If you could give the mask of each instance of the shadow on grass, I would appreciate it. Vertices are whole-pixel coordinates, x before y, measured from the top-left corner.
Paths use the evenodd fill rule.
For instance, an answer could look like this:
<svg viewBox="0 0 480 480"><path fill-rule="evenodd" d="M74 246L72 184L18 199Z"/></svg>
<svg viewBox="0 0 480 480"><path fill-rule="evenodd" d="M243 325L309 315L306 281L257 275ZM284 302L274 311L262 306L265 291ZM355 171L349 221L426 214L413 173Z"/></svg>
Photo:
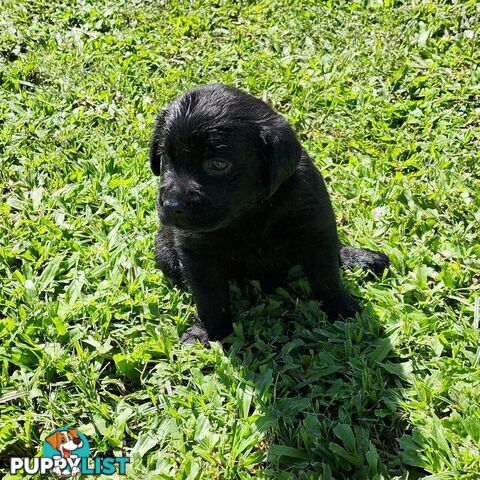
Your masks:
<svg viewBox="0 0 480 480"><path fill-rule="evenodd" d="M302 279L292 283L285 289L277 289L275 295L263 296L254 283L233 291L233 304L236 311L236 335L232 335L228 355L231 361L244 375L248 388L238 396L240 414L245 416L258 414L256 424L263 435L263 442L256 446L266 459L261 469L267 478L324 479L366 479L371 480L398 476L402 478L417 478L420 472L408 471L401 463L399 441L407 427L399 409L409 372L408 362L394 355L395 330L387 331L368 303L355 320L330 324L326 319L317 302L310 300L308 282Z"/></svg>
<svg viewBox="0 0 480 480"><path fill-rule="evenodd" d="M115 456L121 447L121 454L132 458L132 471L127 478L184 479L217 479L374 480L398 478L411 479L425 476L401 463L399 440L409 427L402 419L400 407L409 375L408 363L394 354L398 325L376 316L371 305L367 305L355 320L330 324L316 302L312 300L307 280L298 279L271 295L264 295L256 282L232 289L232 302L236 323L236 334L229 337L223 349L217 343L210 351L198 345L185 346L179 343L175 324L161 323L155 315L143 323L132 321L127 329L124 322L119 322L109 335L118 335L126 346L101 354L92 347L88 357L98 365L92 376L84 376L85 363L69 377L58 377L54 384L45 383L46 396L34 398L35 404L28 404L28 397L12 399L9 408L13 409L16 401L30 417L30 411L47 412L52 404L56 408L49 416L39 415L30 440L26 435L13 438L2 453L6 456L37 456L44 434L59 426L74 425L87 435L97 456ZM178 291L170 290L166 302L174 313L182 300ZM83 389L87 381L95 385L95 395L87 395ZM59 363L51 367L53 376L63 365ZM185 327L191 321L188 313L183 322ZM137 315L144 306L139 304Z"/></svg>

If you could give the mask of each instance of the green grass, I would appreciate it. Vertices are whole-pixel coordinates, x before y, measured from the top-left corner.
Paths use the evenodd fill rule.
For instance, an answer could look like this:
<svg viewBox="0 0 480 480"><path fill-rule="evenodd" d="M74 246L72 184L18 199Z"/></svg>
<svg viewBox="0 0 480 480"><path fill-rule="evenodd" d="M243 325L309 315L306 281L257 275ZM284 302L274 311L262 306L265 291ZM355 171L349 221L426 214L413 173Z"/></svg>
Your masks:
<svg viewBox="0 0 480 480"><path fill-rule="evenodd" d="M130 479L154 479L478 479L480 470L480 332L473 327L474 297L479 294L480 252L480 6L475 0L453 1L194 1L86 1L3 0L0 6L0 280L0 457L39 455L42 439L54 428L70 424L85 432L96 455L131 455ZM318 305L310 299L306 280L298 280L267 297L254 282L231 291L237 331L228 350L215 343L211 350L179 344L179 337L193 317L192 297L170 286L153 264L153 238L157 225L154 197L158 182L147 167L148 144L155 112L180 92L209 81L231 83L266 98L295 125L301 139L329 183L342 237L354 245L382 249L392 258L391 274L369 282L358 271L344 274L351 291L364 297L365 310L354 322L328 324Z"/></svg>

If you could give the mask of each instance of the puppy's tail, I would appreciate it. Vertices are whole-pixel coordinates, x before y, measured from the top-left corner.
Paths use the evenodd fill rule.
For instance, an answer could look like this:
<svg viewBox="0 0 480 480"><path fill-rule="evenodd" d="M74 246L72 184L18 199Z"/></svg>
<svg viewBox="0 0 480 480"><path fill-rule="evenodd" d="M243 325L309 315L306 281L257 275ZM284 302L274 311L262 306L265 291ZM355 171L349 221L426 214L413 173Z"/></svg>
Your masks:
<svg viewBox="0 0 480 480"><path fill-rule="evenodd" d="M380 275L389 268L390 262L388 256L381 252L358 248L340 244L339 252L340 262L341 265L350 269L360 268L365 271L375 273L376 275Z"/></svg>

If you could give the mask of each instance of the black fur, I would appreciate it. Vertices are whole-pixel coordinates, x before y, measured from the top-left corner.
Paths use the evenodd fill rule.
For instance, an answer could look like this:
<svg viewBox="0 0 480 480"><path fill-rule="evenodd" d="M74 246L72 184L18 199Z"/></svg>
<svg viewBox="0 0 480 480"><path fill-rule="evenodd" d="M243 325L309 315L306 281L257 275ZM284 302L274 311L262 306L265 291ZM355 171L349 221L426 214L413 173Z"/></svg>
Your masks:
<svg viewBox="0 0 480 480"><path fill-rule="evenodd" d="M345 291L340 278L340 259L350 267L360 266L378 273L388 267L388 258L382 253L340 246L332 206L322 177L298 141L293 130L286 120L265 103L233 87L222 85L209 85L194 89L178 97L157 117L150 152L150 163L153 173L163 176L157 199L158 212L162 224L155 242L156 261L163 272L178 283L183 283L191 289L200 320L183 334L182 341L200 340L203 344L224 338L232 329L229 307L229 280L233 278L258 278L263 287L270 290L281 284L292 265L301 265L310 283L315 298L321 301L329 319L354 316L359 306Z"/></svg>

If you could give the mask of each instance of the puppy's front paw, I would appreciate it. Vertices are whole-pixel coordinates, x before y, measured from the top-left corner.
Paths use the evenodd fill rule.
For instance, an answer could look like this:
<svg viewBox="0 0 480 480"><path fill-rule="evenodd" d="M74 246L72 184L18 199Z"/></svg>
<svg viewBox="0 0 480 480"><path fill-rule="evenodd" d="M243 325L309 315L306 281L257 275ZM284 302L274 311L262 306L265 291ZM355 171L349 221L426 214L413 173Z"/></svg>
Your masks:
<svg viewBox="0 0 480 480"><path fill-rule="evenodd" d="M181 337L181 341L184 343L191 344L198 342L202 344L205 348L210 348L208 333L205 327L201 322L197 322L186 330Z"/></svg>
<svg viewBox="0 0 480 480"><path fill-rule="evenodd" d="M342 246L340 250L340 260L342 265L350 269L359 268L365 271L369 271L379 275L390 266L390 262L388 256L381 252L347 246Z"/></svg>

